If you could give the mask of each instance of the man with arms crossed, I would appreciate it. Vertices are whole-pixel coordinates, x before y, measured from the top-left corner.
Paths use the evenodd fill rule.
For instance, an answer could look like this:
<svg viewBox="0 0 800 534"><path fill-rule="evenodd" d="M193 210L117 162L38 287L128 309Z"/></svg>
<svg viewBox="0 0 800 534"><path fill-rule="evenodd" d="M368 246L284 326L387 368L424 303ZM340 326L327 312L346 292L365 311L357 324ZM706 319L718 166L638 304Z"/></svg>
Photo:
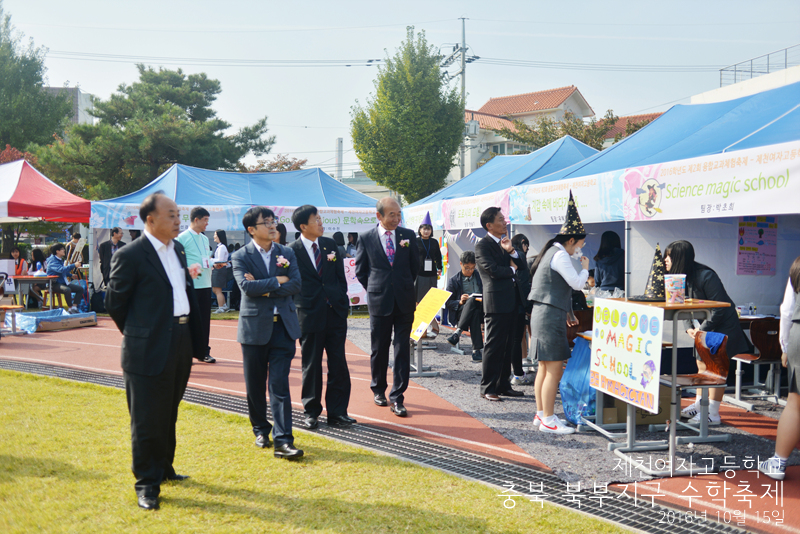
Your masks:
<svg viewBox="0 0 800 534"><path fill-rule="evenodd" d="M328 425L334 426L354 424L356 420L346 415L352 386L345 356L345 346L349 305L343 259L334 240L323 236L324 228L316 207L308 204L296 209L292 216L293 225L301 231L301 237L288 246L295 252L302 281L301 291L294 296L301 329L302 379L302 400L305 413L304 426L310 430L318 427L318 418L322 411L322 356L326 352L328 372L325 399Z"/></svg>
<svg viewBox="0 0 800 534"><path fill-rule="evenodd" d="M410 336L416 306L414 284L418 270L419 255L414 231L399 227L401 219L401 210L398 202L389 196L378 201L376 208L379 223L376 227L361 234L357 242L356 265L356 277L367 290L371 335L371 386L376 406L386 406L390 403L392 412L401 418L408 414L404 404L404 393L408 386L410 370ZM394 329L394 343L393 384L388 403L384 392L388 386L386 378L392 329Z"/></svg>
<svg viewBox="0 0 800 534"><path fill-rule="evenodd" d="M242 293L237 341L241 343L249 415L258 448L270 448L269 434L271 430L275 444L274 457L290 459L302 457L303 451L293 447L291 403L288 377L292 358L295 354L295 340L301 336L293 296L300 291L301 280L294 252L289 248L279 244L274 212L264 207L254 207L245 212L242 223L253 240L232 255L234 277ZM267 404L266 400L267 382L274 426L266 418Z"/></svg>
<svg viewBox="0 0 800 534"><path fill-rule="evenodd" d="M104 306L122 333L121 361L131 422L133 461L132 469L136 479L135 487L139 506L147 510L157 509L161 482L166 481L180 481L189 477L177 474L173 467L176 443L175 428L179 406L190 375L192 356L204 355L206 347L201 344L200 314L182 245L176 241L180 225L179 210L174 201L159 192L147 197L141 205L139 214L145 225L145 235L113 255Z"/></svg>
<svg viewBox="0 0 800 534"><path fill-rule="evenodd" d="M201 343L207 347L207 352L199 361L212 364L216 362L215 358L211 357L209 341L210 333L211 298L211 277L212 267L210 263L211 253L208 239L204 234L209 222L210 214L205 208L197 206L190 211L190 227L179 235L176 240L183 245L186 255L188 265L200 264L200 273L194 280L194 285L201 313L201 321L203 328Z"/></svg>

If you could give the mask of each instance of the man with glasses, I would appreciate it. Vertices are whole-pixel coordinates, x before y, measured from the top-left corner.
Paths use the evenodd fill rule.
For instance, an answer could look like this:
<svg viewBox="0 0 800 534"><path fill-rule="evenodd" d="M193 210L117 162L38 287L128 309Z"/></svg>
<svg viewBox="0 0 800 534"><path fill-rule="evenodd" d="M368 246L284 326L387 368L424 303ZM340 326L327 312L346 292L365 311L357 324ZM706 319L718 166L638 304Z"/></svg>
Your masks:
<svg viewBox="0 0 800 534"><path fill-rule="evenodd" d="M294 252L289 248L278 243L279 236L274 213L266 207L254 207L245 212L242 223L253 240L232 255L233 273L242 294L237 340L242 345L244 375L246 386L249 417L256 437L255 445L261 448L271 447L269 434L272 430L274 445L274 456L278 458L293 459L303 456L303 451L295 448L292 427L291 401L288 378L292 359L295 354L295 343L301 334L293 297L301 288L301 278ZM266 394L268 386L274 426L266 418L267 409Z"/></svg>
<svg viewBox="0 0 800 534"><path fill-rule="evenodd" d="M458 343L462 332L469 331L472 343L472 361L477 362L482 362L482 350L484 346L481 329L484 318L483 307L481 299L483 291L482 280L476 272L476 260L474 251L464 251L460 258L461 270L448 280L447 289L451 294L446 304L447 309L452 313L457 325L457 331L448 338L448 342L455 347Z"/></svg>
<svg viewBox="0 0 800 534"><path fill-rule="evenodd" d="M487 235L477 242L475 249L476 262L484 289L483 298L483 306L486 324L486 339L482 363L482 377L480 387L480 395L488 401L502 401L501 396L518 397L524 394L520 391L514 390L510 385L511 356L513 349L514 338L513 334L517 318L517 311L523 301L516 283L517 269L525 269L525 259L514 249L510 239L506 236L507 226L505 218L499 207L489 207L481 214L480 221L483 228L487 231Z"/></svg>

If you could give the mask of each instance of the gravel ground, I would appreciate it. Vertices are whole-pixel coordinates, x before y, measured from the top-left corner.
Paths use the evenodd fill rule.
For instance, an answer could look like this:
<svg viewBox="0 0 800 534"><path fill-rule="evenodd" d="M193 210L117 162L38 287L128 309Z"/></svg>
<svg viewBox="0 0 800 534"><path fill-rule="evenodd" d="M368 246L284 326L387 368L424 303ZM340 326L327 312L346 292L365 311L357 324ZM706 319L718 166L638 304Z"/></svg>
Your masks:
<svg viewBox="0 0 800 534"><path fill-rule="evenodd" d="M504 397L504 402L489 402L479 396L481 365L471 361L469 335L462 336L461 347L467 354L463 356L453 353L446 339L445 327L435 340L430 340L435 350L425 349L422 364L439 372L439 376L432 378L414 378L413 380L498 432L553 470L555 474L569 482L581 481L584 487L592 487L593 483L603 485L614 482L628 482L650 478L636 469L632 474L623 461L607 449L610 440L592 431L563 436L541 433L532 424L535 408L533 386L513 386L525 393L525 397L515 398ZM732 457L740 461L748 456L766 458L774 453L774 442L724 424L719 427L711 427L710 435L732 433L731 442L677 446L678 456L696 464L720 466L726 456L730 465ZM351 318L348 322L348 339L365 352L370 353L369 320L360 318ZM781 408L766 402L759 402L756 408L757 413L776 419L780 416ZM666 440L666 433L647 433L647 426L638 426L637 440ZM648 462L666 458L666 453L654 451L639 454L640 461ZM800 454L795 450L789 460L789 464L800 464ZM557 399L555 413L563 416L559 399ZM407 395L407 401L413 411L413 395ZM689 431L679 431L678 435L690 435Z"/></svg>

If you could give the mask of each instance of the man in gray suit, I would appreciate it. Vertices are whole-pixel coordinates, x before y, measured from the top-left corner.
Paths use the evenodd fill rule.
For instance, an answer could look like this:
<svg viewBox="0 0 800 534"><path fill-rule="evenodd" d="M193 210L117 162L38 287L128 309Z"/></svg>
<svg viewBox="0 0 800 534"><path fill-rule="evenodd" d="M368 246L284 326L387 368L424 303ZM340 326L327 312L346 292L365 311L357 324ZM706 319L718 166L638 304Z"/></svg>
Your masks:
<svg viewBox="0 0 800 534"><path fill-rule="evenodd" d="M273 433L275 457L291 459L302 457L303 451L295 448L292 432L291 402L288 377L292 358L295 354L295 342L301 335L293 296L301 289L301 279L294 252L289 248L279 244L274 212L264 207L252 207L243 216L243 225L252 238L251 242L232 255L234 277L242 293L237 339L242 345L243 359L249 416L256 439L256 445L262 448L270 447L269 432ZM266 418L266 395L267 383L274 423L274 428Z"/></svg>

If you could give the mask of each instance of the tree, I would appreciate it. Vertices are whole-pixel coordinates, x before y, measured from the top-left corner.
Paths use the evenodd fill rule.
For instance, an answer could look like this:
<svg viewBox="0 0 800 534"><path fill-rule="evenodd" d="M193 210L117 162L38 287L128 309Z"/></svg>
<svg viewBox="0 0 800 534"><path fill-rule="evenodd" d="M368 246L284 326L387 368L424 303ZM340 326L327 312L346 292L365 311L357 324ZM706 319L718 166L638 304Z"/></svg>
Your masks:
<svg viewBox="0 0 800 534"><path fill-rule="evenodd" d="M505 127L494 131L509 140L532 146L535 150L568 135L598 150L602 150L605 136L613 127L619 118L613 114L613 110L608 110L604 118L599 121L593 118L588 123L570 112L565 112L562 122L549 117L542 117L531 126L519 120L514 120L512 128Z"/></svg>
<svg viewBox="0 0 800 534"><path fill-rule="evenodd" d="M394 57L388 57L375 82L375 93L364 108L357 103L352 108L351 133L356 153L362 168L368 176L379 184L404 195L410 203L442 188L463 138L464 124L464 103L455 88L448 89L444 82L436 53L427 43L424 32L420 32L415 39L414 27L407 27L407 40L401 44Z"/></svg>
<svg viewBox="0 0 800 534"><path fill-rule="evenodd" d="M43 171L52 179L75 194L93 199L119 196L138 190L176 163L209 169L235 170L241 158L251 152L258 156L268 153L275 141L275 136L267 136L267 117L233 135L223 134L230 124L218 118L211 106L221 91L221 84L204 73L186 75L180 70L155 69L138 64L139 81L129 85L121 84L117 92L106 101L98 101L92 114L99 119L97 124L74 125L67 132L65 137L35 151Z"/></svg>
<svg viewBox="0 0 800 534"><path fill-rule="evenodd" d="M645 126L649 124L653 120L641 120L643 121L635 122L627 121L625 127L625 132L617 134L614 139L614 144L622 139L631 135Z"/></svg>
<svg viewBox="0 0 800 534"><path fill-rule="evenodd" d="M24 159L35 167L38 163L36 156L28 152L22 152L15 148L7 144L5 149L0 152L0 164L7 163Z"/></svg>
<svg viewBox="0 0 800 534"><path fill-rule="evenodd" d="M240 163L237 168L241 172L247 172L251 173L258 172L280 172L300 170L306 165L308 159L299 159L281 154L277 154L270 160L257 160L257 165L247 166Z"/></svg>
<svg viewBox="0 0 800 534"><path fill-rule="evenodd" d="M10 145L24 149L31 143L47 143L55 133L61 133L72 110L66 95L52 96L44 90L46 68L44 66L45 48L36 48L31 39L25 47L22 42L22 35L15 32L11 22L11 16L5 14L0 0L0 146Z"/></svg>

